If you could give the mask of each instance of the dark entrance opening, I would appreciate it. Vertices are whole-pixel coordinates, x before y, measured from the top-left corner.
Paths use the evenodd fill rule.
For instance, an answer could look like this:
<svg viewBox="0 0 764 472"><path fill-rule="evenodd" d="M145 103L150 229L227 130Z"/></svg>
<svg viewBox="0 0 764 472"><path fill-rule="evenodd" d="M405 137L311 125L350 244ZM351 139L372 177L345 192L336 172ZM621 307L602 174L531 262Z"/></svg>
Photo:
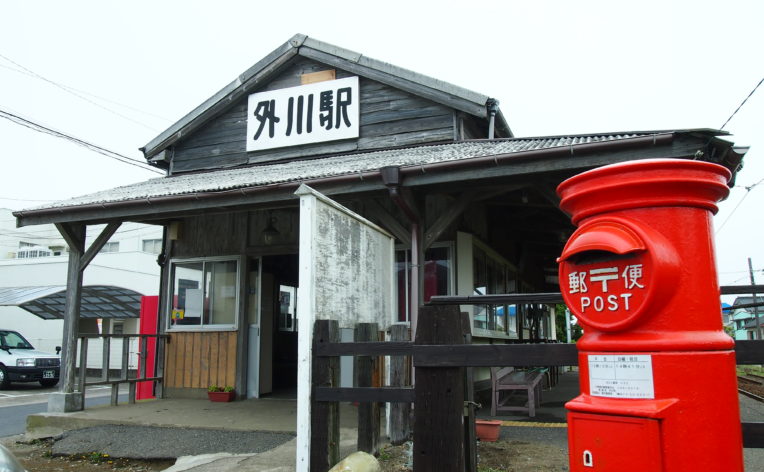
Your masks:
<svg viewBox="0 0 764 472"><path fill-rule="evenodd" d="M296 306L297 289L299 277L298 255L294 254L263 257L263 280L262 315L271 317L272 361L272 387L274 396L292 397L296 398L297 376L297 336L298 332ZM264 337L268 334L263 332Z"/></svg>

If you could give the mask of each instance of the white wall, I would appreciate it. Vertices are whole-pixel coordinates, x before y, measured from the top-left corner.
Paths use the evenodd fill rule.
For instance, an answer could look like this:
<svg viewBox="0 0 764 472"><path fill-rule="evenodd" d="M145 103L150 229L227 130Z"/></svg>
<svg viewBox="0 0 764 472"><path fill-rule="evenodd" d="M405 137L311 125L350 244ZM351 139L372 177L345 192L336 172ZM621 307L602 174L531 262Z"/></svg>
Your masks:
<svg viewBox="0 0 764 472"><path fill-rule="evenodd" d="M156 262L157 254L142 252L143 239L162 239L162 227L125 223L109 241L119 241L119 253L99 253L84 271L83 285L112 285L130 289L146 295L157 295L159 290L159 267ZM63 239L53 225L42 225L15 229L15 222L9 210L0 208L0 287L66 285L68 255L23 259L7 258L8 254L17 252L21 241L47 246L57 245L66 246ZM20 331L36 348L55 353L55 347L62 344L63 320L44 320L20 308L0 306L0 327ZM100 367L101 360L100 347L90 346L88 358L88 367ZM121 355L121 346L112 345L111 367L118 368ZM95 226L87 230L87 245L93 241L104 226ZM126 321L124 333L138 333L138 319ZM135 367L136 356L131 356L131 367Z"/></svg>

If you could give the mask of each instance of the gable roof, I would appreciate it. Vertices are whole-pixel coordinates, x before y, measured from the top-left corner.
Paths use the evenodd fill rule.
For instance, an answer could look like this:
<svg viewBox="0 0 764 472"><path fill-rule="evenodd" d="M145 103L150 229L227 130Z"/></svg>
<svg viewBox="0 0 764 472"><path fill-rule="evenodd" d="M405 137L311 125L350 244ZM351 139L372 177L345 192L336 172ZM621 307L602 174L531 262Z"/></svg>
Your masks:
<svg viewBox="0 0 764 472"><path fill-rule="evenodd" d="M146 158L150 158L182 138L188 135L236 101L254 92L265 84L296 56L302 56L391 86L484 119L488 118L487 103L494 100L489 97L437 79L367 57L359 53L313 39L301 34L297 34L240 75L234 80L141 148ZM496 113L496 127L511 137L512 133L500 110Z"/></svg>

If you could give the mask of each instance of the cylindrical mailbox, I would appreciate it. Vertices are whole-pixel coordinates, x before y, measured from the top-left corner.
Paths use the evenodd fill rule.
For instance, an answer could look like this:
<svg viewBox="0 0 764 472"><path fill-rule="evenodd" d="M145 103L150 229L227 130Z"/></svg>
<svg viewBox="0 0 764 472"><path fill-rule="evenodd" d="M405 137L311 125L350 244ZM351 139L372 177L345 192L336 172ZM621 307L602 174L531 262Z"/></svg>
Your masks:
<svg viewBox="0 0 764 472"><path fill-rule="evenodd" d="M723 332L712 232L712 216L717 210L716 203L728 195L729 171L720 165L697 161L658 159L610 165L571 177L558 187L562 208L578 227L567 242L559 259L560 288L566 303L582 325L584 334L578 342L581 395L566 404L568 412L570 470L628 472L743 471L742 442L735 368L734 341Z"/></svg>

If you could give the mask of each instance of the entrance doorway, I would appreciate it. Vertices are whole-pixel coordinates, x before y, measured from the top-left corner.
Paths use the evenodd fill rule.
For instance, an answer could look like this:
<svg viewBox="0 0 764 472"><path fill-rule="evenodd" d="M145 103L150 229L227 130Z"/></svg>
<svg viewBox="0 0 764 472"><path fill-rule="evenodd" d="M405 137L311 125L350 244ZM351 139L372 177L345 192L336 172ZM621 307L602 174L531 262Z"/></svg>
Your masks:
<svg viewBox="0 0 764 472"><path fill-rule="evenodd" d="M298 254L262 256L262 270L260 304L260 327L259 394L289 398L296 398L297 374L297 327L296 298L299 275Z"/></svg>

